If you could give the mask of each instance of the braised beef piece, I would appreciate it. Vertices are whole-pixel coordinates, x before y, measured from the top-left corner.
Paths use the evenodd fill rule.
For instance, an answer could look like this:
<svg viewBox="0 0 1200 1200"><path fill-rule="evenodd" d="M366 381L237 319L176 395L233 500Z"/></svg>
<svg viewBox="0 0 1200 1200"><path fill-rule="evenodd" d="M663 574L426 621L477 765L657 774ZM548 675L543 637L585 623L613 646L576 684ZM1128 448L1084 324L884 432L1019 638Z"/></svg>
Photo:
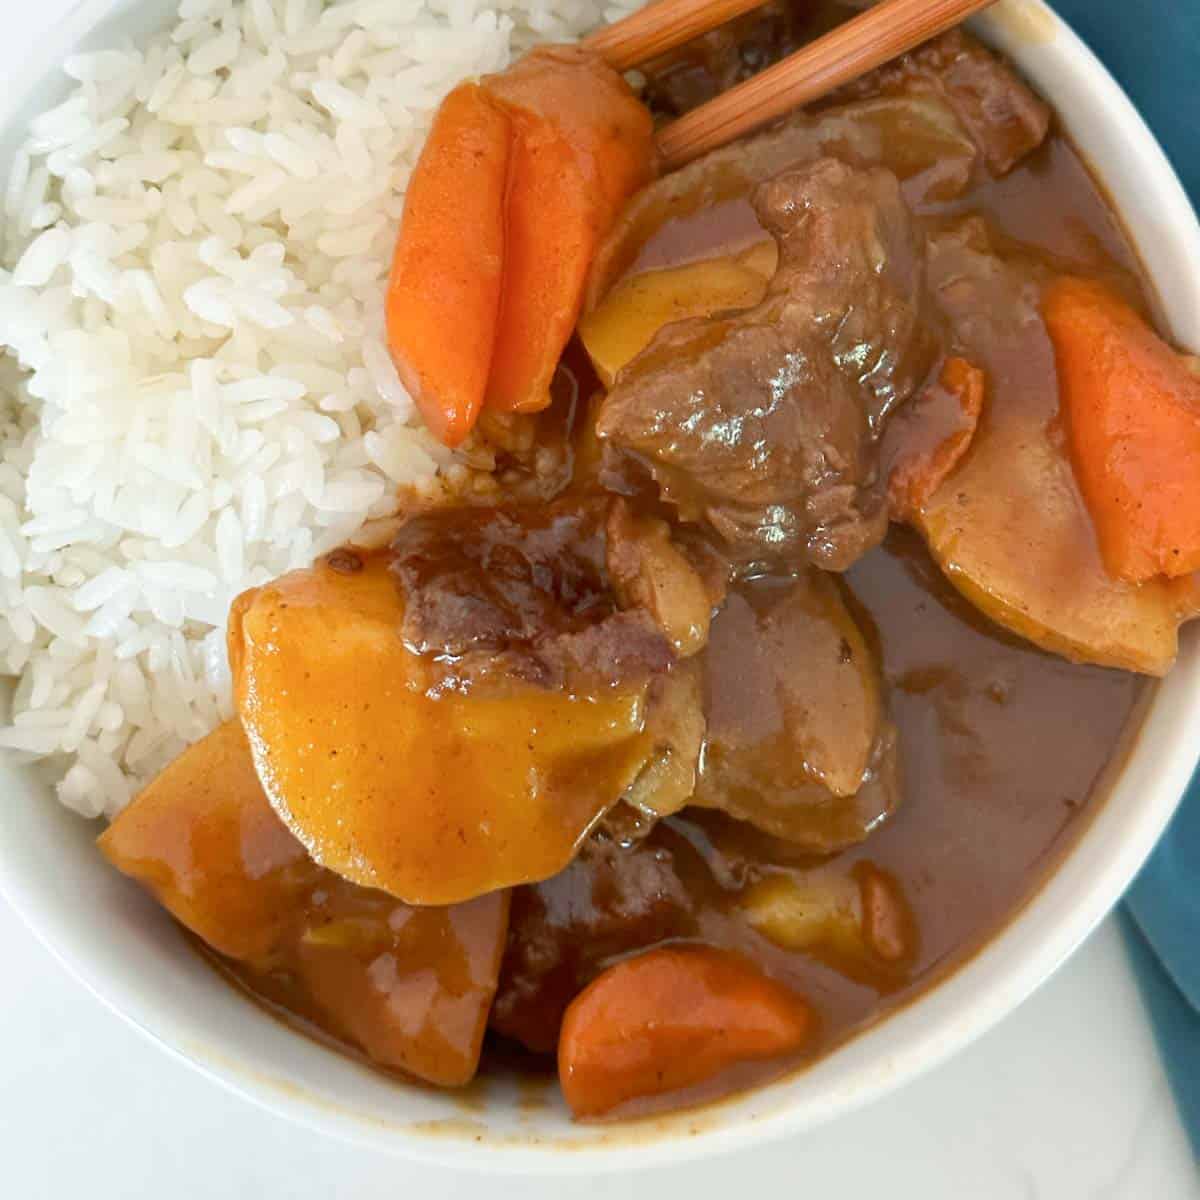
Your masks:
<svg viewBox="0 0 1200 1200"><path fill-rule="evenodd" d="M433 509L409 518L390 544L391 568L406 598L402 635L412 650L440 661L454 687L519 681L549 688L590 690L644 681L704 647L712 611L722 600L726 564L695 537L674 538L668 524L650 515L636 515L622 498L597 494L561 498L551 503Z"/></svg>
<svg viewBox="0 0 1200 1200"><path fill-rule="evenodd" d="M1002 176L1042 143L1050 129L1051 109L1030 90L1013 69L962 30L948 32L840 90L829 99L838 102L882 95L936 93L945 99L975 141L993 175Z"/></svg>
<svg viewBox="0 0 1200 1200"><path fill-rule="evenodd" d="M803 20L799 0L770 0L765 4L640 67L646 81L642 98L654 113L669 117L678 116L708 101L782 58L800 45Z"/></svg>
<svg viewBox="0 0 1200 1200"><path fill-rule="evenodd" d="M622 373L598 412L597 434L605 448L605 476L616 486L626 486L630 477L647 473L683 519L711 525L732 557L742 562L788 565L806 560L829 570L843 570L881 539L888 523L879 478L877 439L887 415L910 395L930 367L935 347L922 319L923 264L917 239L895 175L881 168L859 169L827 157L759 185L753 198L758 219L780 244L780 264L762 303L745 311L669 324Z"/></svg>
<svg viewBox="0 0 1200 1200"><path fill-rule="evenodd" d="M675 655L667 638L643 609L621 611L605 566L606 544L605 527L611 502L603 498L507 508L445 507L411 518L399 530L392 544L392 569L406 596L403 636L414 651L452 663L454 683L466 686L515 680L556 689L572 686L593 688L640 681L671 666Z"/></svg>
<svg viewBox="0 0 1200 1200"><path fill-rule="evenodd" d="M571 1000L610 960L663 941L696 936L705 893L687 882L692 875L707 873L703 862L688 843L664 825L657 826L649 839L627 846L608 836L592 837L567 869L539 885L515 889L501 980L491 1015L491 1028L539 1053L554 1053L563 1013Z"/></svg>

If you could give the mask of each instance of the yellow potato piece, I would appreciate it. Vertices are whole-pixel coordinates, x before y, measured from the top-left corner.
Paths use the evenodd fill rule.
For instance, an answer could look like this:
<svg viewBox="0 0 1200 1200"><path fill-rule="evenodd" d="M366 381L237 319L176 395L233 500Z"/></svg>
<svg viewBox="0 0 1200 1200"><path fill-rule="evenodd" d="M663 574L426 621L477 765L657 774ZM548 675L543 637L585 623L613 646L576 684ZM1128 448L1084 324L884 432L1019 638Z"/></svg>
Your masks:
<svg viewBox="0 0 1200 1200"><path fill-rule="evenodd" d="M1137 586L1111 578L1103 566L1088 512L1077 487L1059 428L1058 393L1053 353L1039 310L1041 275L1032 268L995 258L985 228L968 223L932 243L931 276L944 308L964 342L966 356L986 370L989 391L980 423L964 459L912 519L948 579L979 610L1017 635L1070 660L1162 676L1176 659L1179 623L1195 612L1195 589L1191 579L1156 579Z"/></svg>
<svg viewBox="0 0 1200 1200"><path fill-rule="evenodd" d="M829 853L863 840L900 803L900 784L894 727L885 719L879 663L831 576L812 569L796 579L745 581L733 590L713 622L705 658L707 734L692 805L719 809L777 838L809 847L814 853Z"/></svg>
<svg viewBox="0 0 1200 1200"><path fill-rule="evenodd" d="M268 963L287 934L308 893L322 874L267 805L240 724L229 720L171 762L116 818L97 843L114 866L146 885L180 921L220 953L245 962Z"/></svg>
<svg viewBox="0 0 1200 1200"><path fill-rule="evenodd" d="M578 333L604 386L611 387L619 371L645 348L662 327L673 322L727 310L745 309L760 302L777 262L777 250L773 241L759 242L742 254L705 260L678 267L647 271L627 278L614 287L595 310L585 315L579 323Z"/></svg>
<svg viewBox="0 0 1200 1200"><path fill-rule="evenodd" d="M863 934L862 905L859 886L850 877L826 873L803 879L783 874L769 875L748 887L739 897L738 905L752 926L774 944L791 951L808 951L824 946L846 955L862 955L866 950Z"/></svg>
<svg viewBox="0 0 1200 1200"><path fill-rule="evenodd" d="M1112 579L1103 569L1065 457L1041 429L1029 429L1027 439L990 432L978 436L969 461L939 489L914 519L932 554L952 584L984 614L1020 636L1066 659L1162 676L1171 668L1178 650L1178 625L1191 613L1189 581L1152 580L1137 587Z"/></svg>
<svg viewBox="0 0 1200 1200"><path fill-rule="evenodd" d="M708 652L709 765L746 777L746 803L762 804L749 780L759 777L767 792L772 784L817 785L837 797L850 797L859 791L880 735L884 715L879 663L836 585L827 573L812 570L783 584L772 581L744 584L729 598L713 623Z"/></svg>
<svg viewBox="0 0 1200 1200"><path fill-rule="evenodd" d="M400 635L403 602L382 555L364 555L359 571L341 573L325 561L238 597L230 617L230 654L237 703L263 785L276 811L316 861L355 883L384 890L414 905L451 904L507 886L547 879L568 864L581 838L635 778L653 747L645 727L645 689L590 698L519 685L503 696L467 696L439 684L430 664L407 649Z"/></svg>
<svg viewBox="0 0 1200 1200"><path fill-rule="evenodd" d="M768 875L752 883L738 896L737 907L744 918L763 937L787 951L807 953L860 983L886 993L904 985L918 951L919 935L909 906L895 878L863 859L846 872L840 865Z"/></svg>
<svg viewBox="0 0 1200 1200"><path fill-rule="evenodd" d="M1018 635L1066 659L1164 676L1176 658L1178 625L1186 614L1185 589L1168 580L1152 580L1139 586L1116 581L1105 572L1065 454L1049 439L1044 425L1021 429L1009 423L979 432L965 464L936 491L914 520L947 578L977 609Z"/></svg>
<svg viewBox="0 0 1200 1200"><path fill-rule="evenodd" d="M314 863L274 812L261 787L242 726L233 719L184 752L120 813L98 842L113 865L149 890L175 917L220 953L240 964L234 971L260 994L341 1039L359 1046L376 1062L445 1086L463 1085L475 1075L507 935L510 893L500 891L459 906L414 909L377 891L359 888Z"/></svg>

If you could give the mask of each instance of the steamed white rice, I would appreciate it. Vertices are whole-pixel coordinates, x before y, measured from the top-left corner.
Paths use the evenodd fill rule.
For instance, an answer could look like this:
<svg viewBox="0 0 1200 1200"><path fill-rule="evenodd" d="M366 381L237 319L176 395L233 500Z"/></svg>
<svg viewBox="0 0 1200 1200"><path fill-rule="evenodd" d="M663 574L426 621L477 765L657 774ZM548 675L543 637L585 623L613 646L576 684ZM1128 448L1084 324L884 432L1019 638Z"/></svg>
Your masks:
<svg viewBox="0 0 1200 1200"><path fill-rule="evenodd" d="M46 760L63 802L87 816L114 815L162 765L232 712L224 625L232 597L339 544L369 519L392 514L399 485L430 486L438 473L464 470L423 429L384 349L382 298L406 182L437 103L462 78L500 69L534 40L566 40L622 8L571 0L182 0L174 27L143 46L128 44L68 59L71 94L33 122L0 199L0 670L17 677L10 725L0 729L0 749L21 761Z"/></svg>

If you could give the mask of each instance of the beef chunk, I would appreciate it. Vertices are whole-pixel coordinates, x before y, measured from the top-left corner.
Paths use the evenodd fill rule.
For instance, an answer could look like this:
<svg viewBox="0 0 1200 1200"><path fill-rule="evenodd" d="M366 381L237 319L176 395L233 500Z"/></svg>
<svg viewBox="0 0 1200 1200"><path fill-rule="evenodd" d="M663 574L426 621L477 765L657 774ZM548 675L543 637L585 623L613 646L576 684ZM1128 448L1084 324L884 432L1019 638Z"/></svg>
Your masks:
<svg viewBox="0 0 1200 1200"><path fill-rule="evenodd" d="M405 635L414 652L461 656L478 649L495 650L550 634L573 632L611 613L615 606L604 575L604 505L555 505L545 507L481 508L445 508L428 511L405 522L391 544L392 569L406 591Z"/></svg>
<svg viewBox="0 0 1200 1200"><path fill-rule="evenodd" d="M836 101L879 95L937 93L948 103L977 144L992 174L1002 176L1042 143L1048 131L1051 112L1007 64L961 30L952 30L848 86L833 97Z"/></svg>
<svg viewBox="0 0 1200 1200"><path fill-rule="evenodd" d="M622 373L598 412L597 433L604 444L606 469L612 477L646 471L685 520L708 523L733 557L743 562L791 564L805 559L828 569L842 570L883 537L888 518L879 483L877 437L888 414L909 396L928 370L934 346L920 315L924 265L896 176L881 168L859 169L828 157L759 185L753 198L758 218L780 245L780 265L761 304L743 312L668 324Z"/></svg>
<svg viewBox="0 0 1200 1200"><path fill-rule="evenodd" d="M406 521L393 541L391 568L405 593L404 638L415 652L454 662L454 679L469 685L511 679L561 689L580 654L593 666L598 634L618 613L604 570L604 504L576 505L560 503L544 507L450 508L430 511ZM646 622L634 621L603 635L616 651L627 634L629 643L605 672L608 682L617 682L615 672L642 657L650 670L668 665L670 649Z"/></svg>
<svg viewBox="0 0 1200 1200"><path fill-rule="evenodd" d="M430 511L408 520L393 539L391 568L405 593L404 637L413 650L441 661L456 685L473 686L519 681L556 689L571 687L594 689L639 682L670 667L675 658L671 645L648 613L635 607L622 612L606 568L606 524L611 500L602 497L507 508L449 508Z"/></svg>
<svg viewBox="0 0 1200 1200"><path fill-rule="evenodd" d="M642 97L653 112L670 116L679 116L752 76L798 47L802 31L800 5L794 0L769 0L766 4L692 40L683 46L643 65L640 69L647 81Z"/></svg>
<svg viewBox="0 0 1200 1200"><path fill-rule="evenodd" d="M675 538L665 521L634 513L625 500L601 494L543 504L435 509L410 518L397 532L390 549L390 568L405 594L403 636L412 650L439 663L455 686L500 686L517 681L552 688L596 689L646 681L704 647L712 611L722 598L725 563L695 539Z"/></svg>
<svg viewBox="0 0 1200 1200"><path fill-rule="evenodd" d="M573 997L614 958L668 940L694 936L699 926L699 909L704 901L687 882L690 875L706 874L704 865L686 841L661 824L649 838L629 847L607 837L592 838L568 868L540 885L515 889L506 953L501 970L501 981L491 1016L491 1027L540 1053L554 1053L563 1013Z"/></svg>

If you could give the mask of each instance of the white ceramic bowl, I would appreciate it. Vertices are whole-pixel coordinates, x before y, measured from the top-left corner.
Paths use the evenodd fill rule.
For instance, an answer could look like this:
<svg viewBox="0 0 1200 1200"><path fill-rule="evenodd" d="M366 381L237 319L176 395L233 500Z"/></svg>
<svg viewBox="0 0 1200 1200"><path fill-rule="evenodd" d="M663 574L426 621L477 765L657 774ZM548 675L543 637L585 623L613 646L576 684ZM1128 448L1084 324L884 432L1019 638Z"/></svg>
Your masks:
<svg viewBox="0 0 1200 1200"><path fill-rule="evenodd" d="M1125 890L1173 812L1196 762L1200 707L1200 639L1188 633L1175 672L1160 686L1127 765L1094 822L1046 886L981 954L929 994L797 1076L706 1110L616 1128L573 1125L558 1102L537 1109L520 1103L514 1085L500 1080L469 1100L403 1086L290 1031L241 997L196 956L161 909L104 863L92 844L98 829L61 808L34 773L0 765L0 890L62 963L105 1003L182 1061L248 1098L312 1128L370 1146L435 1162L493 1170L586 1171L667 1163L803 1131L893 1089L960 1049L1015 1007L1069 955ZM1125 96L1075 36L1038 0L1004 0L978 22L978 32L1013 59L1060 113L1121 213L1158 292L1165 319L1179 342L1200 350L1200 227L1165 158ZM64 88L54 69L73 50L152 29L166 21L174 0L83 0L49 36L31 49L24 77L7 80L0 106L0 176L30 115L58 101Z"/></svg>

